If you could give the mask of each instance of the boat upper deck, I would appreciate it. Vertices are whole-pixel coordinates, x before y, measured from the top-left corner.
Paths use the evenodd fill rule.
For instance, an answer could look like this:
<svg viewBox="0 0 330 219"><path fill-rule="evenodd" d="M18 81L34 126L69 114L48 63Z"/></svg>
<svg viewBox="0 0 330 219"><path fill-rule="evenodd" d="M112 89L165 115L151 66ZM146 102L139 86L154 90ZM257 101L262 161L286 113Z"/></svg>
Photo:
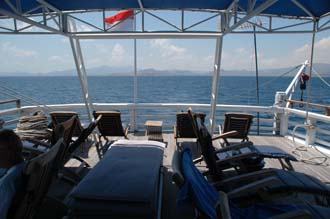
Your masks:
<svg viewBox="0 0 330 219"><path fill-rule="evenodd" d="M260 148L264 151L270 151L279 150L293 155L300 161L296 162L292 162L295 171L302 172L316 177L325 182L330 182L330 160L324 154L312 147L303 147L303 145L292 141L284 137L278 136L261 136L251 135L250 138L254 145ZM163 134L164 141L167 145L164 155L163 166L171 170L172 157L176 147L173 134L171 133ZM96 165L99 160L95 147L94 146L84 150L77 149L79 154L92 166ZM267 168L281 168L280 162L276 159L265 159ZM139 133L135 134L130 134L128 139L137 140L147 140L147 136ZM191 145L190 147L196 150L196 144L194 139L180 139L180 142L184 142ZM73 160L69 161L66 166L75 166L80 164L80 162ZM215 147L220 147L219 142L215 142ZM203 166L202 162L201 166Z"/></svg>

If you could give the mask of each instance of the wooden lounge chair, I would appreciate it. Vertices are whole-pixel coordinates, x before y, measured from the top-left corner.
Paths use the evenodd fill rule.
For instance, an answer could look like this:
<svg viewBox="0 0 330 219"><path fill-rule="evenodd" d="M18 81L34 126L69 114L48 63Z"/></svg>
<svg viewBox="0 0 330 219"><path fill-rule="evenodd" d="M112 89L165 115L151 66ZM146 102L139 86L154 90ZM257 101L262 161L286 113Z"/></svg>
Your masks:
<svg viewBox="0 0 330 219"><path fill-rule="evenodd" d="M121 113L118 111L94 111L93 114L95 119L97 119L101 114L102 118L99 121L97 125L100 134L99 135L97 147L98 149L99 156L102 157L103 155L107 150L113 141L110 141L109 137L123 137L127 139L128 139L128 132L130 127L129 123L124 129L121 118ZM104 140L104 142L102 142L102 137Z"/></svg>
<svg viewBox="0 0 330 219"><path fill-rule="evenodd" d="M73 137L79 137L81 134L83 130L83 127L79 119L78 114L77 112L71 111L54 111L50 113L51 118L54 126L60 123L64 122L68 120L74 116L78 117L77 118L77 123L75 126L73 134Z"/></svg>
<svg viewBox="0 0 330 219"><path fill-rule="evenodd" d="M25 218L27 219L34 218L42 203L51 184L51 182L56 173L54 170L54 166L59 160L59 154L65 150L65 146L62 138L57 141L57 143L44 153L39 155L31 160L27 162L23 172L24 188L16 193L9 211L8 218L12 219Z"/></svg>
<svg viewBox="0 0 330 219"><path fill-rule="evenodd" d="M191 124L191 122L187 112L180 112L176 114L176 124L174 127L174 136L175 142L177 145L178 138L197 138L196 134L195 133ZM203 121L206 115L203 113L197 113L195 114L199 114L200 117Z"/></svg>
<svg viewBox="0 0 330 219"><path fill-rule="evenodd" d="M84 129L83 130L80 136L73 142L69 145L67 152L64 158L64 164L68 162L71 158L75 159L79 161L87 167L90 167L90 165L80 157L76 155L74 155L74 153L77 149L77 148L83 144L90 135L93 132L102 116L100 114L97 119L90 123L88 127Z"/></svg>
<svg viewBox="0 0 330 219"><path fill-rule="evenodd" d="M58 124L54 126L51 135L50 141L43 141L36 139L32 138L26 139L26 141L32 143L32 146L25 146L23 143L23 154L26 159L30 159L34 156L38 154L42 154L43 153L53 145L61 138L63 138L64 143L68 148L72 140L73 132L77 122L77 118L78 117L74 116L73 117L66 121Z"/></svg>
<svg viewBox="0 0 330 219"><path fill-rule="evenodd" d="M291 155L284 153L267 153L261 152L256 148L254 147L252 142L242 142L242 143L220 149L213 148L213 141L218 139L230 137L236 134L236 131L231 131L212 138L206 127L201 119L189 109L188 112L195 132L201 147L202 157L206 164L209 169L211 177L218 178L222 176L222 170L234 168L239 174L258 170L262 169L264 165L263 158L271 158L278 159L282 165L283 169L293 170L293 168L290 161L297 161L296 158Z"/></svg>
<svg viewBox="0 0 330 219"><path fill-rule="evenodd" d="M253 119L253 116L249 114L237 113L226 113L225 116L224 126L222 127L220 124L219 129L219 133L225 133L231 131L237 131L237 134L229 137L223 138L224 144L223 142L222 146L230 146L230 142L226 139L240 139L242 143L243 142L249 140L248 136Z"/></svg>
<svg viewBox="0 0 330 219"><path fill-rule="evenodd" d="M318 218L323 219L328 218L329 208L322 207L308 202L303 203L298 201L294 198L279 201L275 199L273 200L261 201L251 201L243 207L239 200L232 199L230 195L228 197L225 192L218 190L209 183L194 165L189 148L182 152L176 151L173 157L172 166L173 172L172 179L180 189L178 196L177 203L179 206L183 202L190 202L191 206L196 209L196 218L215 218L219 219L224 218L228 219L232 218L276 218L280 219L289 218Z"/></svg>

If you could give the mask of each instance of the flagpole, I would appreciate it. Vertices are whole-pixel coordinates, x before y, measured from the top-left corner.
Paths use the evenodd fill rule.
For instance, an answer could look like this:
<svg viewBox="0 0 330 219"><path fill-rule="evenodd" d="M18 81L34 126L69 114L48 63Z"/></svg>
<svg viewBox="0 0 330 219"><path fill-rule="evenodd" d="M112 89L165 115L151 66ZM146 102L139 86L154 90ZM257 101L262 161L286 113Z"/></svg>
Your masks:
<svg viewBox="0 0 330 219"><path fill-rule="evenodd" d="M134 130L137 130L136 121L137 116L136 107L138 95L138 90L137 85L138 87L137 74L137 43L135 38L134 40L134 99L133 120L133 126ZM134 30L132 31L136 31L136 17L134 14ZM134 13L135 15L135 10Z"/></svg>

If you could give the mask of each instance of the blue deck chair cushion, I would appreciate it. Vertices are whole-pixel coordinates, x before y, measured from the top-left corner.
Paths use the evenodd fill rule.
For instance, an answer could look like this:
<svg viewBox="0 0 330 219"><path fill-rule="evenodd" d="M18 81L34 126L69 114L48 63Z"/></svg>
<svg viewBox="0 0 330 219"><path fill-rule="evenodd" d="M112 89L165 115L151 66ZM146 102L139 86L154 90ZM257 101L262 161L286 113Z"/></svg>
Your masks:
<svg viewBox="0 0 330 219"><path fill-rule="evenodd" d="M181 205L186 202L193 202L199 210L200 210L211 218L216 219L217 217L216 206L219 200L219 194L217 190L210 184L207 181L194 164L191 156L191 152L188 148L183 151L182 160L182 169L185 180L184 185L180 189L177 199L177 204ZM232 219L252 219L265 218L284 213L291 211L294 211L299 209L296 205L281 204L266 205L264 204L258 204L245 208L240 208L233 202L229 200L230 212Z"/></svg>

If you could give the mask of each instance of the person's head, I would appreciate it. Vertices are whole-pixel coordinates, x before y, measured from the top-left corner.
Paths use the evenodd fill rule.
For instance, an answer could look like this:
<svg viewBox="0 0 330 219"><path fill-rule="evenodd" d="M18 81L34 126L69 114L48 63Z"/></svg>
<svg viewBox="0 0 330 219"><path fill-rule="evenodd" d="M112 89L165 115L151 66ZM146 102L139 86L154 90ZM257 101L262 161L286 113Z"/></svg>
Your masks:
<svg viewBox="0 0 330 219"><path fill-rule="evenodd" d="M22 142L19 136L15 134L15 132L11 130L6 129L2 129L1 131L0 129L0 168L3 168L8 169L17 164L23 161L22 152Z"/></svg>

